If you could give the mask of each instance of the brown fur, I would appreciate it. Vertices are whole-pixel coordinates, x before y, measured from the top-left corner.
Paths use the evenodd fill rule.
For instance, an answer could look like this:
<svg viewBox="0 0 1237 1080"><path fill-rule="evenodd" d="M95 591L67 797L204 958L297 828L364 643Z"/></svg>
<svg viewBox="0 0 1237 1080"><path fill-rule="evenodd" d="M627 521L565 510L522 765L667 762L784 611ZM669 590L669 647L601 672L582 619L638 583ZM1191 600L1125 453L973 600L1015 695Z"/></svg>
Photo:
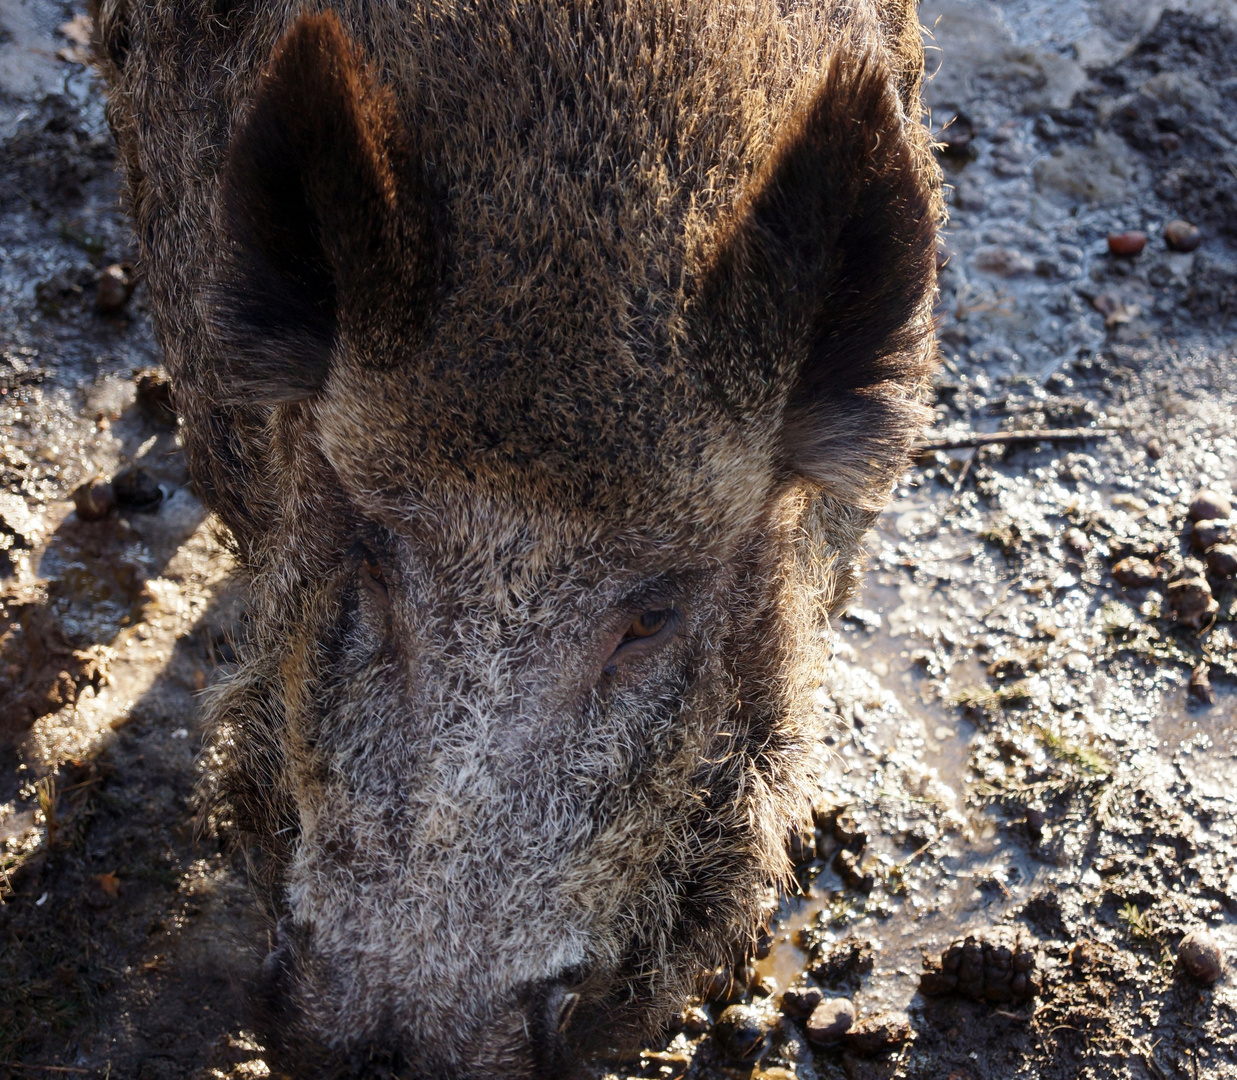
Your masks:
<svg viewBox="0 0 1237 1080"><path fill-rule="evenodd" d="M919 117L920 42L911 2L723 5L707 0L397 2L342 0L312 15L298 4L101 0L98 37L139 237L197 484L231 530L253 580L252 629L240 671L212 703L220 807L249 838L254 880L280 925L268 967L270 1036L299 1075L364 1069L375 1052L415 1077L561 1076L588 1032L632 1039L657 1028L704 968L746 947L786 866L782 837L803 803L807 694L821 678L820 628L848 590L856 542L904 463L929 362L938 182ZM616 632L647 609L674 608L677 633L634 661L602 669Z"/></svg>

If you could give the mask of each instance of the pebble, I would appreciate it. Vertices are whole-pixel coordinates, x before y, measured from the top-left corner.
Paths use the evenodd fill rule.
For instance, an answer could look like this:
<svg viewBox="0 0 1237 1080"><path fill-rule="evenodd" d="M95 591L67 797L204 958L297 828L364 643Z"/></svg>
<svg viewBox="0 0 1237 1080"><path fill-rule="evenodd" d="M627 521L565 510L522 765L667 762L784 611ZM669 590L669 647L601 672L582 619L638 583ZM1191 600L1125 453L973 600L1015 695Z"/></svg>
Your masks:
<svg viewBox="0 0 1237 1080"><path fill-rule="evenodd" d="M865 893L871 892L875 885L875 875L870 868L862 864L860 855L843 847L837 853L833 861L834 868L849 887Z"/></svg>
<svg viewBox="0 0 1237 1080"><path fill-rule="evenodd" d="M797 1080L796 1073L789 1069L778 1067L770 1067L772 1068L757 1071L752 1074L751 1080Z"/></svg>
<svg viewBox="0 0 1237 1080"><path fill-rule="evenodd" d="M172 403L171 385L166 375L155 369L148 369L138 372L136 378L136 401L139 408L151 421L167 426L176 427L177 416Z"/></svg>
<svg viewBox="0 0 1237 1080"><path fill-rule="evenodd" d="M895 1013L883 1013L870 1017L866 1017L855 1024L844 1034L843 1041L847 1049L859 1055L874 1055L892 1050L913 1040L915 1036L907 1016Z"/></svg>
<svg viewBox="0 0 1237 1080"><path fill-rule="evenodd" d="M789 987L783 994L781 1000L781 1009L786 1015L797 1018L805 1018L811 1015L824 998L823 992L819 987L806 983L796 983Z"/></svg>
<svg viewBox="0 0 1237 1080"><path fill-rule="evenodd" d="M157 511L163 499L163 493L158 483L146 468L138 466L123 471L115 476L112 483L117 505L134 511L150 513Z"/></svg>
<svg viewBox="0 0 1237 1080"><path fill-rule="evenodd" d="M1191 531L1191 542L1193 547L1200 550L1205 550L1217 544L1227 544L1233 539L1234 533L1231 522L1217 519L1202 519L1194 522Z"/></svg>
<svg viewBox="0 0 1237 1080"><path fill-rule="evenodd" d="M1116 256L1131 257L1140 254L1145 247L1148 238L1144 232L1134 230L1122 232L1112 232L1108 234L1107 241L1109 251Z"/></svg>
<svg viewBox="0 0 1237 1080"><path fill-rule="evenodd" d="M1194 979L1206 985L1212 985L1220 979L1224 970L1224 959L1217 942L1211 934L1203 929L1186 934L1178 946L1177 955L1182 968Z"/></svg>
<svg viewBox="0 0 1237 1080"><path fill-rule="evenodd" d="M1034 261L1018 250L998 245L988 245L977 248L973 256L973 263L978 270L1007 278L1020 276L1031 273L1034 269Z"/></svg>
<svg viewBox="0 0 1237 1080"><path fill-rule="evenodd" d="M789 833L787 841L787 852L792 865L799 866L808 862L815 858L816 850L814 830L804 826L793 826Z"/></svg>
<svg viewBox="0 0 1237 1080"><path fill-rule="evenodd" d="M1038 843L1042 838L1046 820L1046 814L1042 808L1034 807L1027 807L1025 823L1028 836L1033 842Z"/></svg>
<svg viewBox="0 0 1237 1080"><path fill-rule="evenodd" d="M1141 588L1152 585L1157 579L1158 575L1156 568L1149 562L1138 557L1130 556L1118 562L1113 569L1113 576L1121 584L1128 587Z"/></svg>
<svg viewBox="0 0 1237 1080"><path fill-rule="evenodd" d="M766 926L761 929L757 935L753 947L753 955L756 960L762 960L768 957L771 951L774 940L774 936L771 930Z"/></svg>
<svg viewBox="0 0 1237 1080"><path fill-rule="evenodd" d="M742 972L737 976L728 965L716 969L706 978L701 995L705 1001L725 1004L739 1000L746 991L747 983L741 976L746 972Z"/></svg>
<svg viewBox="0 0 1237 1080"><path fill-rule="evenodd" d="M868 838L867 833L849 809L845 809L838 812L833 821L833 836L842 844L860 850L866 845Z"/></svg>
<svg viewBox="0 0 1237 1080"><path fill-rule="evenodd" d="M1182 625L1197 630L1218 611L1218 604L1212 595L1209 584L1203 576L1178 579L1167 586L1167 599L1176 619Z"/></svg>
<svg viewBox="0 0 1237 1080"><path fill-rule="evenodd" d="M695 1006L687 1008L682 1017L682 1028L688 1035L699 1035L708 1031L711 1026L712 1022L707 1011L699 1006Z"/></svg>
<svg viewBox="0 0 1237 1080"><path fill-rule="evenodd" d="M1207 567L1215 575L1219 577L1231 577L1237 574L1237 545L1231 544L1216 544L1208 549L1205 556Z"/></svg>
<svg viewBox="0 0 1237 1080"><path fill-rule="evenodd" d="M1196 494L1189 504L1188 513L1190 520L1195 521L1221 519L1228 519L1231 514L1231 503L1229 499L1214 490L1203 489Z"/></svg>
<svg viewBox="0 0 1237 1080"><path fill-rule="evenodd" d="M817 829L832 833L837 818L843 809L841 805L827 798L823 797L813 801L811 808L813 822Z"/></svg>
<svg viewBox="0 0 1237 1080"><path fill-rule="evenodd" d="M1177 252L1192 252L1200 246L1202 239L1201 231L1194 225L1183 220L1177 219L1168 223L1164 231L1164 237L1168 247Z"/></svg>
<svg viewBox="0 0 1237 1080"><path fill-rule="evenodd" d="M753 1061L762 1056L767 1049L770 1024L763 1014L750 1006L732 1005L722 1011L714 1027L714 1036L723 1051L731 1058L738 1061Z"/></svg>
<svg viewBox="0 0 1237 1080"><path fill-rule="evenodd" d="M819 1046L828 1046L839 1042L855 1021L855 1011L853 1003L848 998L830 998L822 1001L813 1011L806 1022L805 1029L809 1041Z"/></svg>
<svg viewBox="0 0 1237 1080"><path fill-rule="evenodd" d="M135 284L131 268L126 264L111 264L104 269L100 278L95 303L96 309L102 313L109 314L119 311L129 300Z"/></svg>
<svg viewBox="0 0 1237 1080"><path fill-rule="evenodd" d="M973 122L967 114L960 111L953 113L952 118L948 118L936 138L941 145L941 152L947 156L958 158L970 157L972 153L971 145L975 136L975 128Z"/></svg>
<svg viewBox="0 0 1237 1080"><path fill-rule="evenodd" d="M72 495L78 517L86 521L96 521L106 517L116 505L116 498L112 485L99 475L78 487Z"/></svg>
<svg viewBox="0 0 1237 1080"><path fill-rule="evenodd" d="M1204 661L1197 665L1192 672L1188 684L1188 695L1191 700L1199 704L1209 705L1214 704L1215 699L1209 676L1210 664Z"/></svg>
<svg viewBox="0 0 1237 1080"><path fill-rule="evenodd" d="M809 969L813 977L827 986L836 986L848 983L856 986L860 976L873 971L875 952L872 942L866 939L853 936L824 947L811 950L813 954Z"/></svg>
<svg viewBox="0 0 1237 1080"><path fill-rule="evenodd" d="M757 978L752 984L751 989L754 996L766 998L774 996L777 990L777 982L772 976L766 975Z"/></svg>
<svg viewBox="0 0 1237 1080"><path fill-rule="evenodd" d="M1159 460L1163 455L1163 446L1161 440L1157 437L1151 437L1144 445L1144 449L1148 457L1153 460Z"/></svg>
<svg viewBox="0 0 1237 1080"><path fill-rule="evenodd" d="M1093 547L1092 543L1083 531L1077 528L1070 528L1065 533L1063 541L1068 550L1077 556L1082 557L1090 553Z"/></svg>

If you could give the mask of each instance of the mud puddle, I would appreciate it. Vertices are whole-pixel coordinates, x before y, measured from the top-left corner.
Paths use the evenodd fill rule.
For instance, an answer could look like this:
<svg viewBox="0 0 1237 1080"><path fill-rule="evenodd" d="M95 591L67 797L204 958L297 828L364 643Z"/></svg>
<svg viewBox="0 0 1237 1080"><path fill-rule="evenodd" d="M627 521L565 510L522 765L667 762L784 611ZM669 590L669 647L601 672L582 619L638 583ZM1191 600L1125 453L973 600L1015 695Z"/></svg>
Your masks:
<svg viewBox="0 0 1237 1080"><path fill-rule="evenodd" d="M819 788L814 832L796 839L798 895L781 898L769 953L722 988L756 1031L759 1060L738 1060L717 993L638 1061L595 1064L599 1077L824 1078L1237 1077L1237 704L1234 579L1208 570L1189 538L1188 501L1202 487L1230 495L1237 476L1237 365L1231 352L1237 296L1237 136L1232 3L955 2L922 6L940 68L927 92L951 199L938 313L943 359L929 440L1010 429L1116 428L1111 436L925 452L868 538L869 575L836 631L834 677L817 695ZM226 551L189 490L176 435L139 374L159 367L139 275L121 306L100 312L96 297L110 267L132 262L97 83L83 63L83 13L71 5L29 0L0 9L0 598L0 697L0 1075L35 1075L41 1065L98 1077L260 1077L270 1073L243 1023L240 996L266 946L240 870L195 826L199 695L227 673L240 602ZM967 933L1013 946L1012 956L1034 955L1034 998L1015 998L1010 977L973 995L922 993L948 985L941 952ZM142 468L159 490L159 505L82 521L69 496L84 480ZM814 1046L801 1005L815 994L854 1003L853 1033L831 1046ZM1229 972L1214 985L1198 983L1175 960L1183 935L1203 929L1217 940ZM1174 582L1201 580L1216 610L1189 626L1173 610ZM1203 231L1196 251L1169 250L1165 224L1184 216ZM1137 258L1110 255L1107 234L1134 229L1148 237ZM1113 573L1129 557L1152 567L1146 585L1122 584Z"/></svg>

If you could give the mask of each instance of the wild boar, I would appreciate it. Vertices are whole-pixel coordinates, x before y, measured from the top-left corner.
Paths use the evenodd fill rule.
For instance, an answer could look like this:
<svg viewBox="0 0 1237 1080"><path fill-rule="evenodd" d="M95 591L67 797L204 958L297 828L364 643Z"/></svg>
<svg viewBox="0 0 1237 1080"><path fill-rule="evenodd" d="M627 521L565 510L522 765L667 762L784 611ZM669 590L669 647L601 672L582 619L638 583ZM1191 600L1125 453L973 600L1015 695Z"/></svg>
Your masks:
<svg viewBox="0 0 1237 1080"><path fill-rule="evenodd" d="M708 968L747 950L788 867L784 837L804 809L812 692L822 680L822 631L850 588L858 538L887 497L922 420L920 396L930 365L940 182L920 115L921 41L913 0L435 0L325 0L321 5L226 0L100 0L97 41L152 304L198 489L230 531L253 594L238 670L210 705L214 813L244 836L252 880L275 925L257 996L275 1068L297 1076L390 1073L420 1077L563 1077L597 1039L619 1047L659 1029Z"/></svg>

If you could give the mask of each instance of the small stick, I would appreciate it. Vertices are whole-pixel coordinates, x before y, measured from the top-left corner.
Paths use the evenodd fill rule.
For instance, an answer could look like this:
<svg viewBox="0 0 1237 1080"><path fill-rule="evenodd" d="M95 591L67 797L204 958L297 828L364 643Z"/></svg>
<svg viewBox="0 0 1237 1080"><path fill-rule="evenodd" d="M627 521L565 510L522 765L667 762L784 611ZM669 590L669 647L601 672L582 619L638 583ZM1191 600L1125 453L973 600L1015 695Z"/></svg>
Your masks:
<svg viewBox="0 0 1237 1080"><path fill-rule="evenodd" d="M0 1061L0 1067L22 1070L45 1071L80 1074L88 1075L94 1071L93 1069L51 1065L39 1065L25 1064L14 1062Z"/></svg>
<svg viewBox="0 0 1237 1080"><path fill-rule="evenodd" d="M953 439L920 443L914 448L919 452L974 448L991 445L1010 444L1023 444L1043 441L1064 440L1087 440L1105 438L1121 432L1121 428L1069 428L1065 429L1041 429L988 433L978 433Z"/></svg>

